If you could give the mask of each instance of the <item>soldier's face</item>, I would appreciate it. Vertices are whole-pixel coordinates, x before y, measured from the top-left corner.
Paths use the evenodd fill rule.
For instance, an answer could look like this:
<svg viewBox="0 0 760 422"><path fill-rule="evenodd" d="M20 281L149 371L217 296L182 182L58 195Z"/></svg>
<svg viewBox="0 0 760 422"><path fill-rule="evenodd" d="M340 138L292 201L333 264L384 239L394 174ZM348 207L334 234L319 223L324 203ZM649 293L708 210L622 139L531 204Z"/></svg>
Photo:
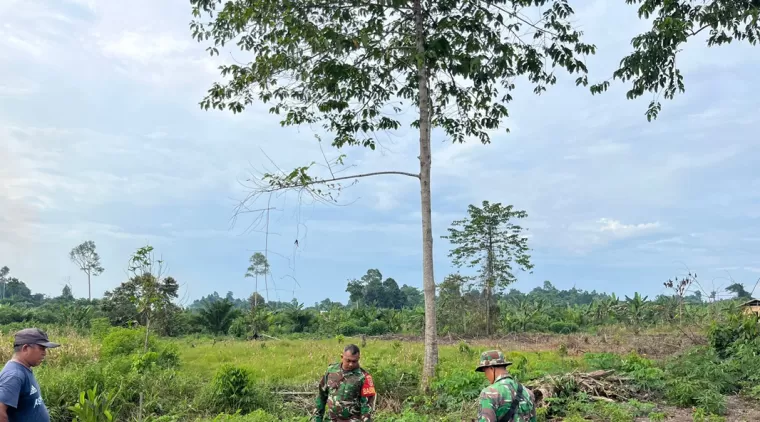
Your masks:
<svg viewBox="0 0 760 422"><path fill-rule="evenodd" d="M344 351L342 355L342 369L348 371L353 370L359 367L360 354L352 354L348 351Z"/></svg>

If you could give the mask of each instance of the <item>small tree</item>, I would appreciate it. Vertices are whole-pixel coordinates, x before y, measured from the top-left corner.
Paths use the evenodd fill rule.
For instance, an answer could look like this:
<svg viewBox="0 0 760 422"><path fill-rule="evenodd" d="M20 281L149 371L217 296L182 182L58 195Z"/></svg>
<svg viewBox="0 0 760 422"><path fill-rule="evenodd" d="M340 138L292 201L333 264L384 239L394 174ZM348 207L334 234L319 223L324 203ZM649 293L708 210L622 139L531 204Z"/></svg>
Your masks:
<svg viewBox="0 0 760 422"><path fill-rule="evenodd" d="M689 289L690 286L696 281L697 275L690 272L686 277L670 279L663 283L665 287L672 289L678 302L679 314L679 324L683 324L683 310L684 298Z"/></svg>
<svg viewBox="0 0 760 422"><path fill-rule="evenodd" d="M454 221L448 231L450 235L441 238L448 239L454 247L449 254L455 266L477 267L482 289L486 297L486 334L491 335L491 298L494 289L502 289L516 281L515 269L532 270L527 239L523 234L523 228L509 221L514 218L527 218L526 211L513 210L513 205L505 206L499 203L492 204L484 200L481 208L471 204L468 208L469 218Z"/></svg>
<svg viewBox="0 0 760 422"><path fill-rule="evenodd" d="M148 350L148 342L151 325L151 318L161 302L162 296L160 287L162 278L165 274L166 270L164 261L160 259L156 260L153 253L153 247L149 245L138 249L130 259L129 270L134 276L133 280L134 284L130 300L135 304L137 311L143 315L145 319L146 332L144 350L146 353Z"/></svg>
<svg viewBox="0 0 760 422"><path fill-rule="evenodd" d="M144 353L148 352L151 323L151 319L155 312L159 310L162 300L161 282L166 270L164 261L161 259L155 259L152 246L148 245L138 249L131 257L129 263L129 270L134 276L135 285L132 296L130 298L135 305L138 312L143 314L145 318L145 324L146 330L144 342ZM143 401L144 395L141 390L139 397L138 420L142 420Z"/></svg>
<svg viewBox="0 0 760 422"><path fill-rule="evenodd" d="M95 251L96 247L94 241L86 241L71 250L69 256L71 261L75 263L87 276L88 288L88 300L92 300L91 293L91 276L99 276L104 270L100 263L100 258L97 252Z"/></svg>

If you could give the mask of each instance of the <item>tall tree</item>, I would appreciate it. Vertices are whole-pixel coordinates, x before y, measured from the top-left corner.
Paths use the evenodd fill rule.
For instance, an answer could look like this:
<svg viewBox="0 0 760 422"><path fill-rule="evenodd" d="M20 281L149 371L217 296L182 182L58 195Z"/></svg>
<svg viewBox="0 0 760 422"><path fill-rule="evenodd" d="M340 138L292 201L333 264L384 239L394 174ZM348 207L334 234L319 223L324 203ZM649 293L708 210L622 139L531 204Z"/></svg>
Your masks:
<svg viewBox="0 0 760 422"><path fill-rule="evenodd" d="M96 250L95 242L88 240L77 246L72 249L69 254L70 260L76 264L87 276L88 286L88 300L92 300L91 293L91 276L99 276L104 270L100 263L100 258Z"/></svg>
<svg viewBox="0 0 760 422"><path fill-rule="evenodd" d="M9 267L5 266L3 266L0 270L0 282L2 285L2 299L5 299L6 285L6 284L8 280L8 276L10 272Z"/></svg>
<svg viewBox="0 0 760 422"><path fill-rule="evenodd" d="M402 293L403 297L403 301L404 307L412 309L422 305L424 300L423 297L422 292L417 288L405 284L399 289Z"/></svg>
<svg viewBox="0 0 760 422"><path fill-rule="evenodd" d="M734 283L730 285L724 290L735 294L737 299L752 299L751 295L745 288L743 284L739 283Z"/></svg>
<svg viewBox="0 0 760 422"><path fill-rule="evenodd" d="M259 252L255 252L249 259L250 264L246 272L245 277L253 277L255 280L255 291L256 295L253 296L253 306L255 309L258 305L258 276L263 275L265 278L269 271L269 264L265 255Z"/></svg>
<svg viewBox="0 0 760 422"><path fill-rule="evenodd" d="M448 229L449 235L441 237L449 240L454 247L449 254L456 266L477 267L486 301L486 334L491 335L491 307L492 293L495 288L503 289L516 280L515 269L529 270L533 268L530 258L527 238L523 234L523 228L511 222L512 219L527 218L527 212L519 210L514 210L512 205L504 206L500 203L492 204L484 200L481 208L471 204L468 208L469 217L452 223L452 227Z"/></svg>
<svg viewBox="0 0 760 422"><path fill-rule="evenodd" d="M718 46L736 41L745 41L751 45L756 45L760 36L760 0L706 0L699 2L691 0L626 0L627 4L638 5L638 18L649 19L653 16L651 29L633 38L632 43L634 51L622 59L618 68L613 74L612 78L631 82L631 87L627 92L627 98L632 99L640 97L649 91L654 97L650 103L646 115L649 120L655 119L662 108L658 98L662 94L667 99L672 99L677 92L686 92L683 76L677 66L677 55L688 41L704 31L709 34L706 38L707 46ZM609 86L609 81L591 86L591 93L604 92Z"/></svg>
<svg viewBox="0 0 760 422"><path fill-rule="evenodd" d="M490 143L490 134L508 115L507 108L516 77L526 76L538 94L557 81L553 70L558 67L582 75L575 82L586 85L586 66L579 56L595 53L595 47L581 42L581 34L568 23L574 12L565 0L399 0L377 1L353 0L191 0L194 18L190 29L198 42L210 42L209 54L219 54L218 48L234 41L239 48L255 57L250 63L221 66L221 75L228 81L213 84L200 107L226 109L239 113L257 100L271 104L270 113L283 114L282 125L319 124L333 135L332 145L337 148L352 146L376 148L376 132L400 129L400 112L411 104L417 111L410 124L419 131L419 172L392 170L337 177L329 160L325 178L310 174L314 163L287 172L265 173L240 207L249 210L247 203L276 191L295 190L321 201L334 201L343 181L379 175L399 175L416 178L420 185L423 290L425 299L425 350L421 386L427 390L438 360L436 328L431 209L431 129L438 126L454 143L474 138L485 144ZM540 7L538 21L527 19L523 7ZM335 163L344 163L342 154Z"/></svg>
<svg viewBox="0 0 760 422"><path fill-rule="evenodd" d="M71 288L68 284L63 287L60 298L61 297L63 300L70 301L74 299Z"/></svg>

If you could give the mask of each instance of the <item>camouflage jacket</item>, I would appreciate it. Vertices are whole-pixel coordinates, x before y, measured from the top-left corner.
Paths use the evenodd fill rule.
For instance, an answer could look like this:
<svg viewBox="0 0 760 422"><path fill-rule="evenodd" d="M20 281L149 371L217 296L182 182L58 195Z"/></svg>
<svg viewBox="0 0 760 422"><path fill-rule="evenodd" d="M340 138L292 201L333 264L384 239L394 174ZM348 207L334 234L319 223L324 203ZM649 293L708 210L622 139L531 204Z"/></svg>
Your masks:
<svg viewBox="0 0 760 422"><path fill-rule="evenodd" d="M478 422L496 422L507 414L510 408L512 399L517 392L518 384L515 380L508 375L503 375L495 380L495 382L482 390L479 399L479 403ZM532 391L524 387L521 398L513 419L506 422L536 422L536 413Z"/></svg>
<svg viewBox="0 0 760 422"><path fill-rule="evenodd" d="M314 414L314 421L323 422L325 410L327 410L326 420L352 422L371 422L376 396L374 384L371 375L361 367L351 371L343 371L340 362L329 366L325 374L321 379L319 385L319 392L316 399L316 408Z"/></svg>

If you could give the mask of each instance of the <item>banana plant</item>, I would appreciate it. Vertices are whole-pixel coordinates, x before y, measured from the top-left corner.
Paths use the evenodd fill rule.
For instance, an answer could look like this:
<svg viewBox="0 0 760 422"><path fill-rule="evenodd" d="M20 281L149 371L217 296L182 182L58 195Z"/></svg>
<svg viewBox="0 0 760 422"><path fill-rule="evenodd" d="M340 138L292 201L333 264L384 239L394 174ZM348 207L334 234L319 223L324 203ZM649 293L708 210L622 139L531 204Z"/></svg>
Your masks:
<svg viewBox="0 0 760 422"><path fill-rule="evenodd" d="M626 296L626 315L629 323L633 328L635 333L638 334L646 316L646 312L648 308L649 302L647 302L648 296L642 297L637 291L632 299Z"/></svg>

